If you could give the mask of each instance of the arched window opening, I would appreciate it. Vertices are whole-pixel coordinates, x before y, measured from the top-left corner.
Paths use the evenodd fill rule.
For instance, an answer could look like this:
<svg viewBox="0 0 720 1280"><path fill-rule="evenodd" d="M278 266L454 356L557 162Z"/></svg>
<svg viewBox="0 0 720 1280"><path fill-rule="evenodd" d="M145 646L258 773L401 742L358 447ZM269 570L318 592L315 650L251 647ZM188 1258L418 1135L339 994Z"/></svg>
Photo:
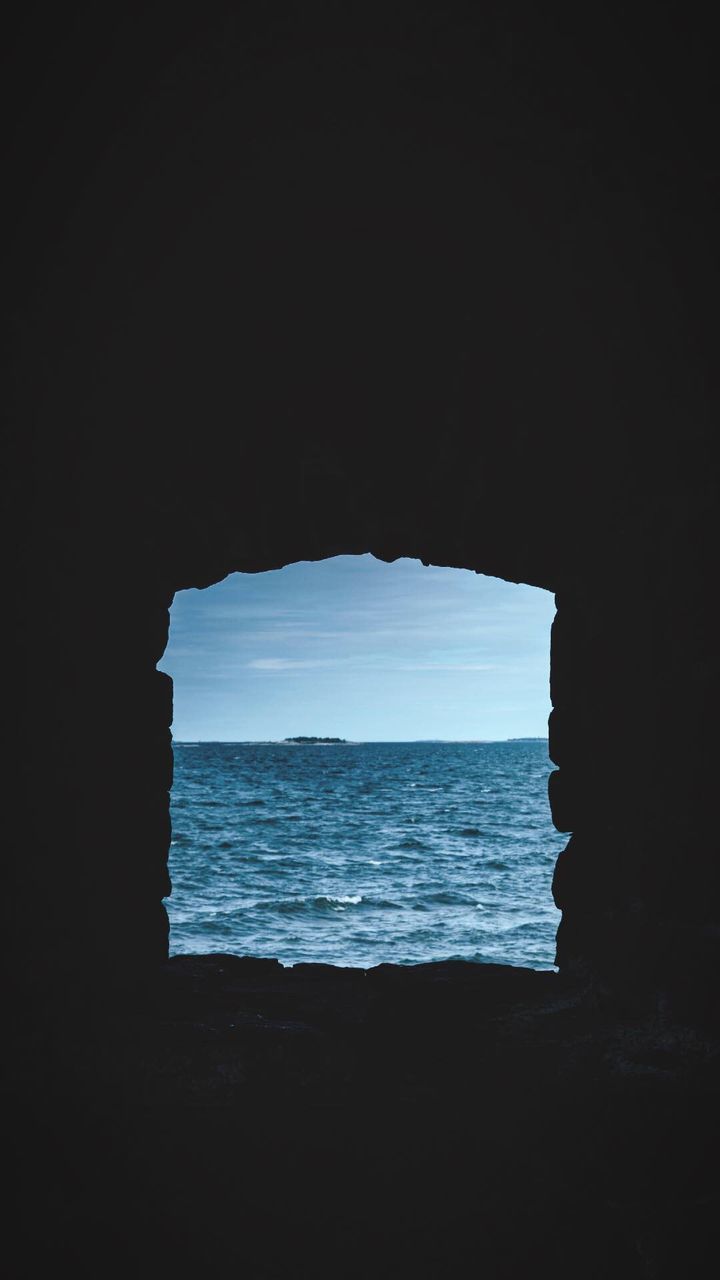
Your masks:
<svg viewBox="0 0 720 1280"><path fill-rule="evenodd" d="M548 591L406 559L387 564L368 556L343 556L254 575L235 574L212 588L179 592L173 606L170 642L162 665L175 679L173 830L170 863L173 891L168 901L172 953L226 952L275 957L285 964L320 962L364 968L387 962L409 964L450 958L551 968L558 917L549 891L553 867L565 840L552 826L547 798L547 741L549 642L554 603Z"/></svg>

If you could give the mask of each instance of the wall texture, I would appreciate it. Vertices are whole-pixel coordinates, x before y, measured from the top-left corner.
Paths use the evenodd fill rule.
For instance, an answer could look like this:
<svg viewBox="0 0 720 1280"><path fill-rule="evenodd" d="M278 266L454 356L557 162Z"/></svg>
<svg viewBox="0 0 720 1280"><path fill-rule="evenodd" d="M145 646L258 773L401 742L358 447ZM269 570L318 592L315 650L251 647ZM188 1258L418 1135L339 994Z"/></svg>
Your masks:
<svg viewBox="0 0 720 1280"><path fill-rule="evenodd" d="M14 34L8 81L18 127L12 155L14 225L7 258L13 392L10 411L8 695L14 750L5 936L25 978L44 984L129 981L165 956L169 787L172 777L170 680L158 672L174 590L340 552L412 557L544 586L558 593L551 676L552 815L570 840L555 874L561 970L641 1000L687 999L702 986L719 940L715 814L717 668L709 616L716 489L710 449L717 391L711 324L716 268L712 81L702 28L681 29L672 6L646 23L616 25L602 6L582 18L529 6L323 5L221 8L204 17L149 4L141 21L79 5L41 23L28 5Z"/></svg>

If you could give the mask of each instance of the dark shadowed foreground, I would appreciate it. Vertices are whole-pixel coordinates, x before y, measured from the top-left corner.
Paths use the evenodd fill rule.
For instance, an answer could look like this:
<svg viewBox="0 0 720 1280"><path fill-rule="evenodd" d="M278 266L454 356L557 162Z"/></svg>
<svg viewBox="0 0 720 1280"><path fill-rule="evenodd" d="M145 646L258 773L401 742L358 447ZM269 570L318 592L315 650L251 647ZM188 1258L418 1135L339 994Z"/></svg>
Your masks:
<svg viewBox="0 0 720 1280"><path fill-rule="evenodd" d="M214 955L172 959L132 1004L57 1027L54 1042L33 1045L25 1069L19 1190L23 1276L66 1267L79 1276L142 1274L271 1277L524 1276L536 1272L562 1277L680 1277L700 1275L717 1250L718 1039L702 1009L691 1019L608 1009L555 974L458 962L365 971Z"/></svg>

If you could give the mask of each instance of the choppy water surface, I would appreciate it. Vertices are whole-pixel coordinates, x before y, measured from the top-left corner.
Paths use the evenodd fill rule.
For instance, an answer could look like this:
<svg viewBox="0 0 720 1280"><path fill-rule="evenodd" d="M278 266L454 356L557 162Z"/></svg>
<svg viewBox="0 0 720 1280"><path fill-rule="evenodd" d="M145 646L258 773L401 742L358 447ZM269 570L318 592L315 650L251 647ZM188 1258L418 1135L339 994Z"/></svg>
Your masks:
<svg viewBox="0 0 720 1280"><path fill-rule="evenodd" d="M566 839L552 828L547 801L547 779L551 766L544 740L491 743L367 743L329 746L307 745L176 743L172 805L173 837L170 864L174 892L168 901L172 954L223 951L278 958L285 964L310 961L366 967L385 962L412 963L451 958L552 968L558 917L549 892L554 862Z"/></svg>

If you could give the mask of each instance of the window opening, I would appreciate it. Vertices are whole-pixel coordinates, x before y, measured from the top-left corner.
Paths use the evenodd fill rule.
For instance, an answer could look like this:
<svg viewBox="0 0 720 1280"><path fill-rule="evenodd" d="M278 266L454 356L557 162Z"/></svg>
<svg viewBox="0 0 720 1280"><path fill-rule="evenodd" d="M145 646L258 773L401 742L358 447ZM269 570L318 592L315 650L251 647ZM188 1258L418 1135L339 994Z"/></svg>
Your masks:
<svg viewBox="0 0 720 1280"><path fill-rule="evenodd" d="M552 968L558 917L549 891L553 867L565 840L552 826L547 798L549 634L554 609L550 592L406 559L388 565L369 556L345 556L256 575L234 574L213 588L179 592L172 609L170 642L162 665L175 679L173 830L170 863L173 891L168 901L171 954L219 951L278 958L282 963L321 962L358 967L456 958Z"/></svg>

